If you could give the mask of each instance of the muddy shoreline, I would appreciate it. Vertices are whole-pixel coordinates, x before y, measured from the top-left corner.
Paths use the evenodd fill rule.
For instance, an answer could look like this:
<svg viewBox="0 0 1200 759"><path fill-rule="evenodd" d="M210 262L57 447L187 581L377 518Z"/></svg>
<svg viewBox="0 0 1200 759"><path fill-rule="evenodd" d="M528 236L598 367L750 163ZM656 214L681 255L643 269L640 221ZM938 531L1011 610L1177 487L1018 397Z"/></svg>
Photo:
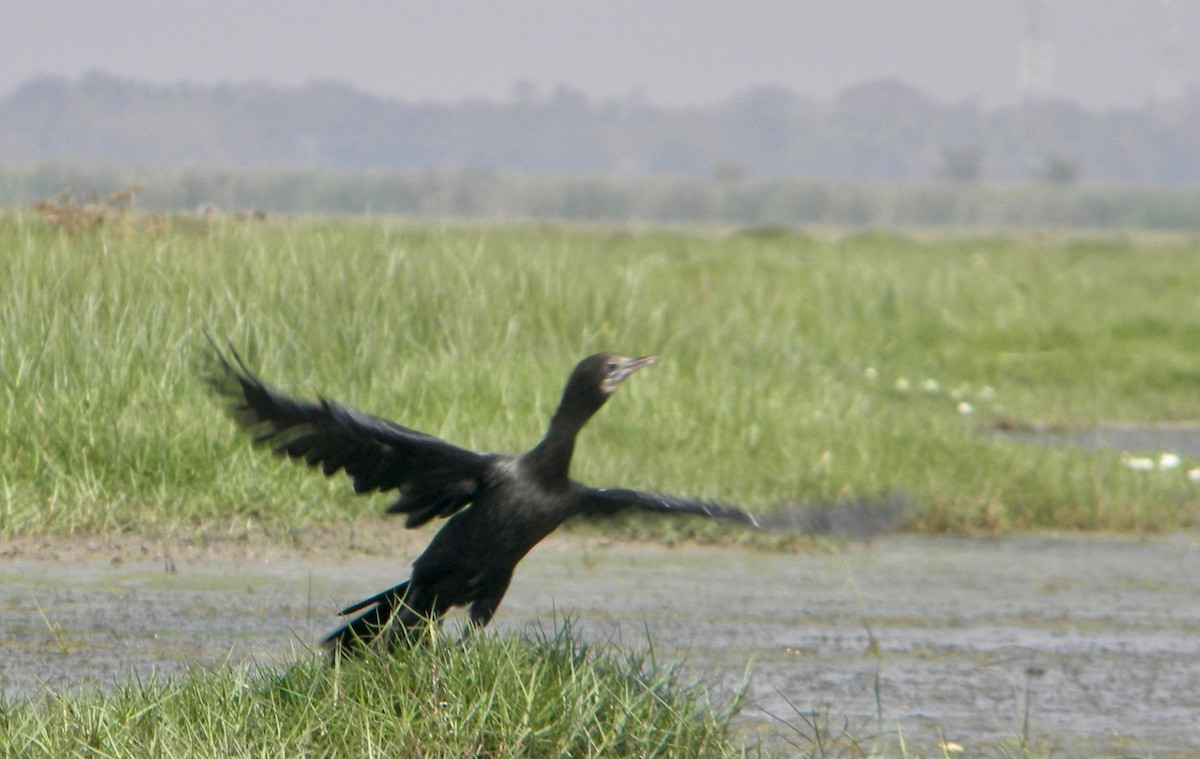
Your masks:
<svg viewBox="0 0 1200 759"><path fill-rule="evenodd" d="M612 543L578 535L555 536L522 563L495 624L503 631L552 626L566 615L586 639L643 649L652 641L657 658L683 658L687 672L728 693L750 669L750 702L741 719L748 733L788 731L775 717L806 733L810 711L828 715L834 733L846 719L853 734L894 747L901 733L909 748L953 741L977 756L1016 746L1023 733L1056 756L1192 756L1200 754L1200 732L1194 726L1200 702L1200 536L1190 533L1144 538L1069 535L993 538L893 536L830 553L784 554L729 548ZM385 535L338 530L264 541L232 536L194 541L134 537L16 541L0 546L0 685L6 699L169 674L189 664L271 663L309 654L316 640L334 625L337 607L402 579L426 537L387 529Z"/></svg>

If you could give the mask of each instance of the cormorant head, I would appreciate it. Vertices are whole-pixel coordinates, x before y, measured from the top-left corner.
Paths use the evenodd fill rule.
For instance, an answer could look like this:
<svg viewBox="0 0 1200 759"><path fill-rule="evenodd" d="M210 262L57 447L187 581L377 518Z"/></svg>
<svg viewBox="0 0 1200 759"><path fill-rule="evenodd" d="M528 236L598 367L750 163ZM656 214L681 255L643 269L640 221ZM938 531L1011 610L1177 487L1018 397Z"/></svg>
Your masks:
<svg viewBox="0 0 1200 759"><path fill-rule="evenodd" d="M564 392L564 404L577 403L595 410L599 408L624 380L641 368L657 363L657 356L648 356L633 358L611 353L599 353L583 359L574 369Z"/></svg>
<svg viewBox="0 0 1200 759"><path fill-rule="evenodd" d="M657 356L647 356L632 358L610 353L602 353L585 359L585 363L593 360L599 368L598 372L599 380L598 386L602 393L609 395L614 392L623 381L639 369L657 363Z"/></svg>

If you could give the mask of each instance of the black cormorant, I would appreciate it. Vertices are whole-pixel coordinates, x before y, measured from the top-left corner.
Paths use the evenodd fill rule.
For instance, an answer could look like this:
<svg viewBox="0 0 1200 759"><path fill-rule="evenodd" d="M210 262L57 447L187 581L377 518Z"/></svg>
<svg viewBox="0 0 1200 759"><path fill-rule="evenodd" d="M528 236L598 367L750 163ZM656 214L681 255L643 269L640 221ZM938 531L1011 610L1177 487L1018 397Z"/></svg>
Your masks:
<svg viewBox="0 0 1200 759"><path fill-rule="evenodd" d="M352 478L356 493L396 490L400 496L386 511L406 514L406 527L416 527L436 518L450 518L414 563L410 579L342 610L341 615L359 614L323 641L334 656L355 651L379 637L388 648L409 641L431 620L437 620L453 606L467 605L471 626L487 625L502 600L516 565L530 549L571 516L606 516L629 509L720 518L756 526L755 518L742 510L709 502L628 489L587 487L568 478L576 434L625 379L640 369L658 362L655 356L632 358L604 352L584 358L573 370L543 440L520 456L468 451L435 437L326 399L310 402L294 400L268 387L251 372L231 345L229 358L214 345L216 365L207 381L229 401L233 418L253 434L255 442L323 470L327 477L342 469Z"/></svg>

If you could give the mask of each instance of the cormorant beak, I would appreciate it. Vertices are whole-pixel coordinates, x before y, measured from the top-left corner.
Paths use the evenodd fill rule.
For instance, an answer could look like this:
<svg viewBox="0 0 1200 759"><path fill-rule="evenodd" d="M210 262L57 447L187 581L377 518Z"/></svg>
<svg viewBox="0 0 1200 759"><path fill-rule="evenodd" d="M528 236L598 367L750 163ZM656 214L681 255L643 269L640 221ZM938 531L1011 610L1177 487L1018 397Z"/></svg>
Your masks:
<svg viewBox="0 0 1200 759"><path fill-rule="evenodd" d="M635 358L617 357L618 366L611 371L601 384L602 390L607 394L611 394L629 376L641 368L658 363L658 357L653 355Z"/></svg>

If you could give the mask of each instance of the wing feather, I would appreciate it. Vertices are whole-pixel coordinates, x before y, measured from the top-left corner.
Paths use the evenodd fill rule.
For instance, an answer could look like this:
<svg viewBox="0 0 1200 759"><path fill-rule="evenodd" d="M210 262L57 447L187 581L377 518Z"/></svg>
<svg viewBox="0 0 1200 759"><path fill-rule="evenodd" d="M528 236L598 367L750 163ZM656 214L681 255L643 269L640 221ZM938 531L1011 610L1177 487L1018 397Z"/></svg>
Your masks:
<svg viewBox="0 0 1200 759"><path fill-rule="evenodd" d="M254 443L313 467L319 467L327 477L344 470L351 479L356 493L396 490L402 495L387 511L408 513L408 526L451 515L471 502L484 487L497 455L476 453L453 445L441 439L326 399L313 403L293 399L264 384L248 368L230 344L229 357L214 344L215 366L204 378L213 390L228 400L231 417L252 435Z"/></svg>

